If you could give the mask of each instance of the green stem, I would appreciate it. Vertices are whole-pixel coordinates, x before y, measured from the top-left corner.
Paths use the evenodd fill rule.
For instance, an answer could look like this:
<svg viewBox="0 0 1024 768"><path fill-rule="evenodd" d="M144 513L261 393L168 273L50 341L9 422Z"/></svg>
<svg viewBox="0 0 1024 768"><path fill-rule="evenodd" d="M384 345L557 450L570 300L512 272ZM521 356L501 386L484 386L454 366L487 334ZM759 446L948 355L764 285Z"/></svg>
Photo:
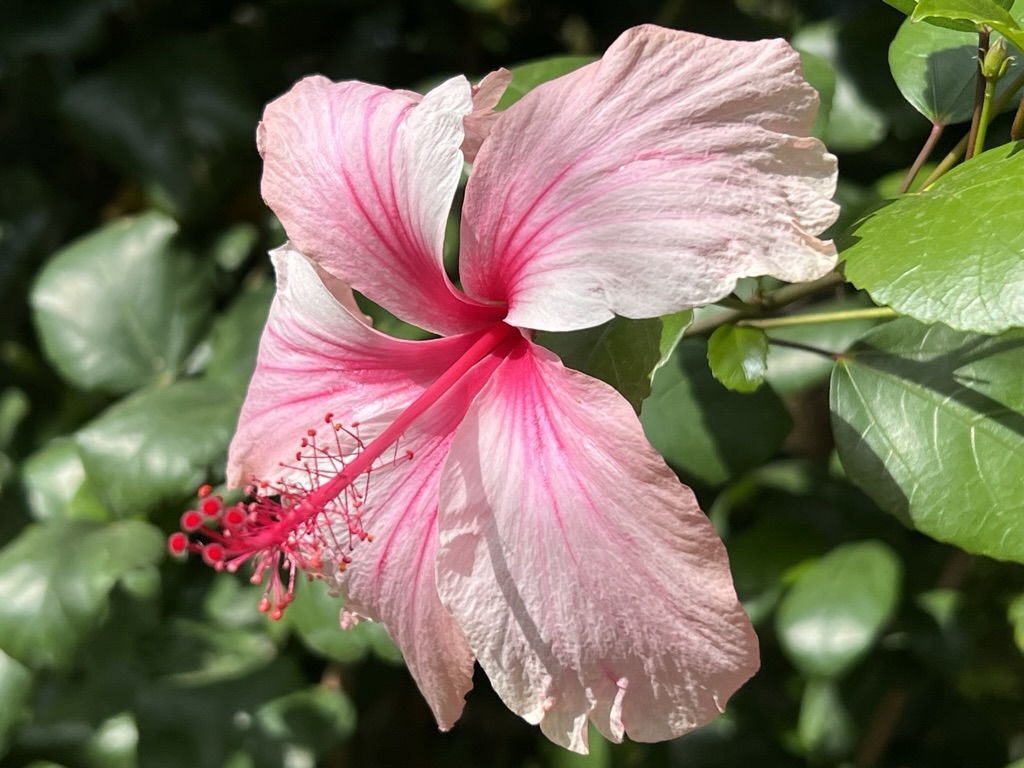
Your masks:
<svg viewBox="0 0 1024 768"><path fill-rule="evenodd" d="M920 187L921 190L926 190L940 177L956 164L965 154L969 142L970 134L964 136L961 140L942 160ZM994 100L993 111L998 115L1024 85L1024 73L1021 73L1011 84L1004 93Z"/></svg>
<svg viewBox="0 0 1024 768"><path fill-rule="evenodd" d="M742 320L737 324L764 329L791 327L839 322L864 319L884 319L896 317L898 313L890 308L884 307L873 307L861 309L785 316L770 318Z"/></svg>
<svg viewBox="0 0 1024 768"><path fill-rule="evenodd" d="M967 160L974 156L977 143L977 137L980 130L982 111L988 81L984 73L984 61L989 49L991 30L986 26L982 26L979 32L978 59L978 68L976 82L975 100L967 148Z"/></svg>
<svg viewBox="0 0 1024 768"><path fill-rule="evenodd" d="M996 84L995 80L989 79L986 83L980 120L975 143L971 157L981 154L984 150L984 146L988 125L991 119L991 112L992 100Z"/></svg>
<svg viewBox="0 0 1024 768"><path fill-rule="evenodd" d="M709 333L723 325L751 317L763 315L828 289L837 287L847 282L840 272L832 272L812 282L787 285L765 294L758 304L747 304L741 309L731 309L693 323L687 329L684 335L688 337Z"/></svg>

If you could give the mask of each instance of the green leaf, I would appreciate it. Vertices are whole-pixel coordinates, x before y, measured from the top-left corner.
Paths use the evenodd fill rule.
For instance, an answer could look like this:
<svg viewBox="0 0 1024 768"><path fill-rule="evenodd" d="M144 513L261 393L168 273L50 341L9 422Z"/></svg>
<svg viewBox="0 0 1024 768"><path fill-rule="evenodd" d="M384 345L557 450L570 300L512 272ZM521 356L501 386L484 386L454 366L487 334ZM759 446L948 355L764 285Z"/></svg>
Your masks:
<svg viewBox="0 0 1024 768"><path fill-rule="evenodd" d="M602 325L568 333L542 333L537 336L537 342L555 352L566 366L584 372L613 386L638 411L643 400L651 393L651 374L662 362L664 348L671 347L671 338L663 340L664 327L661 319L631 320L620 316ZM679 317L674 316L667 336L677 338L681 333Z"/></svg>
<svg viewBox="0 0 1024 768"><path fill-rule="evenodd" d="M903 96L923 115L934 123L944 125L970 120L973 111L978 70L978 41L976 33L959 31L928 24L916 23L908 19L901 26L889 49L889 62L893 77ZM1012 57L1009 72L997 84L997 97L1006 91L1010 86L1021 66L1016 57Z"/></svg>
<svg viewBox="0 0 1024 768"><path fill-rule="evenodd" d="M996 338L957 332L940 325L928 327L903 318L874 329L838 363L832 377L831 409L838 453L848 476L882 507L934 538L956 544L965 550L997 558L1024 561L1024 497L1019 493L1024 461L1024 331L1012 331Z"/></svg>
<svg viewBox="0 0 1024 768"><path fill-rule="evenodd" d="M29 669L7 654L0 650L0 701L4 702L0 709L0 758L6 753L9 745L10 735L15 728L30 717L29 699L32 691L33 677Z"/></svg>
<svg viewBox="0 0 1024 768"><path fill-rule="evenodd" d="M837 78L834 69L828 60L822 57L806 51L800 51L800 55L803 72L807 81L819 93L819 106L812 132L815 137L822 138L827 135L835 94Z"/></svg>
<svg viewBox="0 0 1024 768"><path fill-rule="evenodd" d="M902 575L900 561L888 546L876 541L841 545L806 570L783 599L776 616L776 629L782 649L797 668L807 677L839 678L865 656L893 615L898 603Z"/></svg>
<svg viewBox="0 0 1024 768"><path fill-rule="evenodd" d="M910 15L914 10L917 4L917 0L884 0L886 3L907 15Z"/></svg>
<svg viewBox="0 0 1024 768"><path fill-rule="evenodd" d="M340 628L340 613L344 603L343 599L330 595L326 582L318 581L297 583L295 601L288 607L283 619L296 633L305 645L316 653L341 663L349 663L361 660L372 650L379 656L389 661L400 662L401 656L381 624L368 621L361 622L346 630Z"/></svg>
<svg viewBox="0 0 1024 768"><path fill-rule="evenodd" d="M254 369L259 343L274 293L273 282L267 281L243 292L215 322L209 338L209 357L205 367L205 377L222 383L241 397L245 394Z"/></svg>
<svg viewBox="0 0 1024 768"><path fill-rule="evenodd" d="M1005 36L1019 48L1024 49L1024 32L1011 15L1008 9L1012 4L1012 0L1002 4L989 0L919 0L910 18L914 21L937 19L956 22L966 22L976 27L987 25Z"/></svg>
<svg viewBox="0 0 1024 768"><path fill-rule="evenodd" d="M203 483L221 477L224 458L235 425L239 405L236 397L220 384L211 381L188 380L168 386L142 390L114 405L79 431L75 436L90 485L116 516L144 515L190 496Z"/></svg>
<svg viewBox="0 0 1024 768"><path fill-rule="evenodd" d="M785 407L774 393L766 389L747 395L730 392L714 379L708 366L706 345L697 339L684 339L677 347L671 360L654 375L651 394L642 406L641 419L647 437L671 465L697 481L713 485L721 484L757 465L775 453L789 431L791 422Z"/></svg>
<svg viewBox="0 0 1024 768"><path fill-rule="evenodd" d="M813 757L816 764L824 762L835 763L848 756L856 744L856 725L842 700L840 692L834 680L828 679L813 679L808 681L802 697L797 729L799 740L805 752Z"/></svg>
<svg viewBox="0 0 1024 768"><path fill-rule="evenodd" d="M1024 141L991 149L945 175L928 192L900 197L864 218L844 237L845 274L854 285L864 289L878 302L925 323L941 322L956 329L993 333L1024 325L1024 229L1020 225L1020 212L1024 207L1024 162Z"/></svg>
<svg viewBox="0 0 1024 768"><path fill-rule="evenodd" d="M708 360L713 376L729 389L739 392L750 393L758 389L764 381L767 363L768 345L768 338L765 332L758 328L748 327L726 324L715 330L711 335L708 342Z"/></svg>
<svg viewBox="0 0 1024 768"><path fill-rule="evenodd" d="M172 618L166 627L167 641L162 647L157 670L162 678L177 685L188 687L231 681L260 669L277 656L277 649L270 637L259 627L244 628L210 624L198 621Z"/></svg>
<svg viewBox="0 0 1024 768"><path fill-rule="evenodd" d="M510 68L513 78L495 109L502 110L506 109L528 92L539 85L567 74L595 60L593 56L566 55L546 58L521 64Z"/></svg>
<svg viewBox="0 0 1024 768"><path fill-rule="evenodd" d="M30 525L0 552L0 584L9 599L0 602L0 649L23 664L32 668L61 666L70 662L80 641L99 622L115 584L132 571L151 565L164 555L164 536L158 529L140 521L122 521L104 525L80 521L55 521Z"/></svg>
<svg viewBox="0 0 1024 768"><path fill-rule="evenodd" d="M313 765L316 757L323 756L340 741L353 733L356 723L356 711L348 697L341 690L333 690L323 687L307 687L266 703L256 710L255 719L259 728L278 743L289 745L310 754L311 759L308 765Z"/></svg>
<svg viewBox="0 0 1024 768"><path fill-rule="evenodd" d="M253 150L253 131L258 119L257 106L246 97L248 91L234 61L215 42L197 37L158 42L120 60L76 83L64 95L60 109L77 134L112 165L144 187L153 203L179 214L203 208L228 189Z"/></svg>
<svg viewBox="0 0 1024 768"><path fill-rule="evenodd" d="M830 21L805 26L792 38L792 45L802 54L811 54L827 62L832 67L835 82L829 112L829 116L820 137L831 149L842 151L859 151L871 148L883 139L886 133L888 120L887 115L868 100L857 72L862 60L845 54L841 45L843 29L838 22Z"/></svg>
<svg viewBox="0 0 1024 768"><path fill-rule="evenodd" d="M47 356L64 378L78 387L116 393L128 392L150 383L175 378L208 322L213 302L209 277L194 259L173 244L178 225L161 214L151 213L134 218L117 221L76 241L58 253L43 270L31 294L35 322Z"/></svg>
<svg viewBox="0 0 1024 768"><path fill-rule="evenodd" d="M766 619L776 607L791 579L791 575L803 565L824 553L825 545L820 536L807 525L776 517L767 517L729 538L728 543L730 564L734 577L737 593L752 623L758 625Z"/></svg>
<svg viewBox="0 0 1024 768"><path fill-rule="evenodd" d="M22 469L22 482L25 487L27 504L34 519L42 521L56 519L107 520L111 516L89 486L76 442L69 438L58 438L26 459Z"/></svg>

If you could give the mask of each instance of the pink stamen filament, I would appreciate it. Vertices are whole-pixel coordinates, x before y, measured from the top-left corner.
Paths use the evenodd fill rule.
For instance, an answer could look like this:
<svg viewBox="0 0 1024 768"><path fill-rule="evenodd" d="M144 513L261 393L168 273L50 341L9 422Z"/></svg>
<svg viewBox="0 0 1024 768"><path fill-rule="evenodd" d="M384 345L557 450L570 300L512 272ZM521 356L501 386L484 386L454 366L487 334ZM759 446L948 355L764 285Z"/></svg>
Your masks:
<svg viewBox="0 0 1024 768"><path fill-rule="evenodd" d="M338 541L330 524L322 525L320 517L333 511L330 505L344 494L348 497L342 509L353 508L353 513L342 512L348 525L351 551L354 542L373 539L362 527L360 510L365 492L352 486L356 479L370 474L378 460L393 446L398 459L397 444L406 429L472 369L481 364L484 382L514 346L518 330L502 322L486 329L455 362L374 439L363 447L357 435L335 423L333 427L353 437L361 450L348 462L331 456L316 445L313 429L302 446L313 450L314 461L321 456L342 467L329 480L309 490L296 486L261 484L254 500L225 508L219 497L211 497L209 485L201 488L199 509L186 512L182 517L182 531L200 533L208 543L192 542L185 533L173 533L167 544L175 556L189 551L202 554L205 561L218 570L236 571L247 560L254 559L253 583L260 583L269 569L271 578L259 607L276 620L293 598L296 570L303 569L317 575L322 564L320 556L325 549L332 550L339 571L352 561ZM282 583L281 569L287 572L287 587ZM310 468L311 481L319 475ZM406 451L403 457L412 459L412 451ZM275 500L272 495L280 495L282 502ZM218 521L222 530L211 526Z"/></svg>

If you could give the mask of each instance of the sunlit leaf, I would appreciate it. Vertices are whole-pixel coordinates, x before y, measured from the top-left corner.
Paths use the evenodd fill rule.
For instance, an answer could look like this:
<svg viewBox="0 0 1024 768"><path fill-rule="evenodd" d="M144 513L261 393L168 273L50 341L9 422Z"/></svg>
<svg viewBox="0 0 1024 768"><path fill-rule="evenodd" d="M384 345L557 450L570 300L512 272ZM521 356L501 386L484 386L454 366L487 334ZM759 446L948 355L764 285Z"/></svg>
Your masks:
<svg viewBox="0 0 1024 768"><path fill-rule="evenodd" d="M72 243L57 254L45 267L31 293L35 322L48 357L66 379L78 387L116 393L128 392L148 383L173 379L179 372L208 321L213 303L209 276L194 259L175 244L176 223L161 214L152 213L115 222Z"/></svg>
<svg viewBox="0 0 1024 768"><path fill-rule="evenodd" d="M710 337L708 343L708 360L713 376L728 388L735 391L747 393L755 391L763 383L767 366L768 338L765 332L758 328L748 327L726 324L715 330Z"/></svg>
<svg viewBox="0 0 1024 768"><path fill-rule="evenodd" d="M1024 207L1024 185L1014 182L1024 177L1024 142L991 149L945 175L927 192L900 197L873 212L854 226L842 241L846 277L856 286L865 289L875 301L926 323L940 322L957 329L993 333L1024 325L1024 231L1020 224L1020 212Z"/></svg>
<svg viewBox="0 0 1024 768"><path fill-rule="evenodd" d="M1019 492L1024 465L1024 331L1013 331L994 338L958 332L939 325L928 327L903 318L870 331L836 366L832 380L831 405L838 452L849 478L884 508L932 537L955 544L968 551L1024 562L1024 496Z"/></svg>
<svg viewBox="0 0 1024 768"><path fill-rule="evenodd" d="M829 678L840 677L866 655L898 605L901 580L900 560L890 548L877 541L841 545L804 572L780 604L776 617L776 627L780 643L787 656L805 675Z"/></svg>
<svg viewBox="0 0 1024 768"><path fill-rule="evenodd" d="M513 78L497 106L499 110L506 109L535 87L543 83L571 72L593 61L593 56L567 56L551 57L518 65L510 68Z"/></svg>

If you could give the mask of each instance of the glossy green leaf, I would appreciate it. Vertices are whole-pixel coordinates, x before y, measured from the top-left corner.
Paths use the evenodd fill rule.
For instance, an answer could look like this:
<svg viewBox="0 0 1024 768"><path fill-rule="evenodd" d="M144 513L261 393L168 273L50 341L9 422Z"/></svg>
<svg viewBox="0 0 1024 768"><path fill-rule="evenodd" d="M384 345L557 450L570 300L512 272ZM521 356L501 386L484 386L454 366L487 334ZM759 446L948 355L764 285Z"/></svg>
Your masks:
<svg viewBox="0 0 1024 768"><path fill-rule="evenodd" d="M0 603L0 649L29 667L56 667L69 663L81 640L100 620L114 585L131 571L151 565L163 557L165 538L159 530L143 522L129 521L102 524L79 521L53 521L29 526L0 552L0 589L8 598Z"/></svg>
<svg viewBox="0 0 1024 768"><path fill-rule="evenodd" d="M758 389L764 381L767 364L768 338L764 330L757 328L726 324L715 330L711 335L708 342L708 360L713 376L729 389L739 392L749 393Z"/></svg>
<svg viewBox="0 0 1024 768"><path fill-rule="evenodd" d="M258 117L257 106L246 97L247 90L233 60L214 42L199 37L164 40L145 47L76 83L64 95L60 108L73 130L103 158L145 188L152 202L180 214L195 209L223 192L253 150L253 133Z"/></svg>
<svg viewBox="0 0 1024 768"><path fill-rule="evenodd" d="M15 728L30 717L29 699L32 691L33 679L31 671L18 661L0 650L0 702L4 702L0 708L0 759L5 754L9 745L10 735Z"/></svg>
<svg viewBox="0 0 1024 768"><path fill-rule="evenodd" d="M168 503L176 503L191 496L201 484L222 477L224 457L236 422L239 405L237 397L217 382L189 379L169 386L142 390L114 405L79 431L75 437L90 484L114 514L121 517L145 515Z"/></svg>
<svg viewBox="0 0 1024 768"><path fill-rule="evenodd" d="M117 221L80 239L60 251L43 270L31 294L35 322L48 358L68 381L78 387L116 393L128 392L152 382L172 380L179 372L206 325L211 312L212 293L208 274L188 255L175 246L176 223L161 214L152 213Z"/></svg>
<svg viewBox="0 0 1024 768"><path fill-rule="evenodd" d="M889 62L893 77L902 94L920 113L934 123L945 125L969 120L973 111L978 70L978 41L976 33L958 31L929 24L915 23L909 19L904 22L889 48ZM1022 67L1018 57L1012 57L1008 73L997 83L997 97L1006 91Z"/></svg>
<svg viewBox="0 0 1024 768"><path fill-rule="evenodd" d="M805 676L839 678L866 655L897 607L903 570L898 557L887 545L875 541L843 545L833 550L804 572L780 604L776 617L776 629L782 648L791 661Z"/></svg>
<svg viewBox="0 0 1024 768"><path fill-rule="evenodd" d="M65 519L100 520L110 519L109 512L98 499L87 481L84 467L75 441L69 438L58 438L26 459L22 468L22 481L25 488L27 505L35 520Z"/></svg>
<svg viewBox="0 0 1024 768"><path fill-rule="evenodd" d="M697 339L684 339L677 347L672 359L655 373L651 394L643 404L641 418L647 438L665 457L668 462L689 477L707 484L719 484L748 470L775 453L791 427L790 418L779 398L767 388L746 396L726 390L712 375L708 366L706 345Z"/></svg>
<svg viewBox="0 0 1024 768"><path fill-rule="evenodd" d="M914 10L917 4L917 0L883 0L888 4L899 10L905 14L910 15Z"/></svg>
<svg viewBox="0 0 1024 768"><path fill-rule="evenodd" d="M312 759L325 754L339 741L347 737L354 731L356 723L356 712L351 702L344 692L323 687L309 687L288 694L262 705L255 713L256 724L263 732L279 743L290 745L309 754Z"/></svg>
<svg viewBox="0 0 1024 768"><path fill-rule="evenodd" d="M593 61L594 56L582 56L567 55L551 57L518 65L510 68L513 78L498 104L496 108L500 110L504 110L520 99L525 94L542 83L555 79L575 70Z"/></svg>
<svg viewBox="0 0 1024 768"><path fill-rule="evenodd" d="M940 325L928 327L903 318L870 331L838 364L833 374L831 401L833 424L839 455L848 476L882 507L932 537L953 543L967 551L1024 562L1024 496L1019 492L1024 465L1024 331L1013 331L994 338L957 332Z"/></svg>
<svg viewBox="0 0 1024 768"><path fill-rule="evenodd" d="M638 410L643 400L651 393L651 373L663 362L663 348L670 348L673 337L677 340L683 329L675 319L671 323L668 336L663 342L664 327L661 319L631 320L620 316L602 325L568 333L542 333L537 335L537 342L555 352L566 366L584 372L613 386Z"/></svg>
<svg viewBox="0 0 1024 768"><path fill-rule="evenodd" d="M822 139L827 133L836 91L836 75L834 69L827 59L806 51L801 51L800 55L803 72L806 79L819 94L819 106L814 125L812 129L812 135Z"/></svg>
<svg viewBox="0 0 1024 768"><path fill-rule="evenodd" d="M941 322L956 329L993 333L1024 325L1024 231L1020 224L1020 212L1024 207L1024 142L994 148L948 173L927 192L902 197L876 210L853 227L841 243L846 275L853 284L867 291L877 303L886 305L925 323Z"/></svg>
<svg viewBox="0 0 1024 768"><path fill-rule="evenodd" d="M915 21L939 19L957 22L966 22L976 27L986 25L1004 35L1019 48L1024 49L1024 32L1010 13L1008 9L1012 2L999 3L994 0L919 0L910 18Z"/></svg>

